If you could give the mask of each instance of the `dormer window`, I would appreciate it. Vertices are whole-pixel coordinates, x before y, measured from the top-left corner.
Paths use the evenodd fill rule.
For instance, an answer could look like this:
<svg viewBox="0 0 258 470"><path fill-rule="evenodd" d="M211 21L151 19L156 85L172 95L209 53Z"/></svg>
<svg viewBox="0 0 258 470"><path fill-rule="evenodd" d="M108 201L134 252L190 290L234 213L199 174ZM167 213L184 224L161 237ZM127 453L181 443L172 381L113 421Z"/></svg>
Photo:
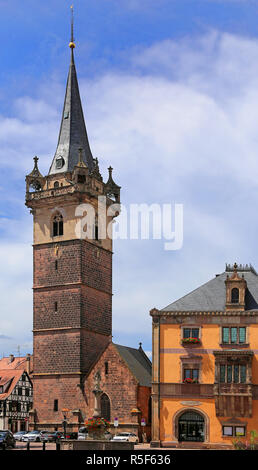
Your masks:
<svg viewBox="0 0 258 470"><path fill-rule="evenodd" d="M233 303L238 304L239 302L239 289L237 288L233 288L231 292L231 303Z"/></svg>
<svg viewBox="0 0 258 470"><path fill-rule="evenodd" d="M53 237L58 236L62 236L63 234L63 218L61 214L59 213L55 215L53 219Z"/></svg>
<svg viewBox="0 0 258 470"><path fill-rule="evenodd" d="M233 272L231 276L227 275L225 282L226 288L226 299L225 306L227 311L231 310L232 311L236 310L245 311L245 299L247 284L242 273L241 277L238 273L238 266L235 262L233 269Z"/></svg>

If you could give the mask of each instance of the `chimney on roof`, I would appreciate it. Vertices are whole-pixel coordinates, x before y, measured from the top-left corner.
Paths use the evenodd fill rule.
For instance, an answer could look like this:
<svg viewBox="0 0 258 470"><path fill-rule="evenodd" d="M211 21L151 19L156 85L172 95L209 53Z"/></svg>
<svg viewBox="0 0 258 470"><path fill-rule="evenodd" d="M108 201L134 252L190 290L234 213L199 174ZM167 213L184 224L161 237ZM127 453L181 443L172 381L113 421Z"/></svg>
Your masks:
<svg viewBox="0 0 258 470"><path fill-rule="evenodd" d="M31 370L31 356L28 352L28 354L26 354L26 371L28 375L30 374Z"/></svg>
<svg viewBox="0 0 258 470"><path fill-rule="evenodd" d="M15 355L11 354L9 356L9 363L12 363L14 360L14 356Z"/></svg>

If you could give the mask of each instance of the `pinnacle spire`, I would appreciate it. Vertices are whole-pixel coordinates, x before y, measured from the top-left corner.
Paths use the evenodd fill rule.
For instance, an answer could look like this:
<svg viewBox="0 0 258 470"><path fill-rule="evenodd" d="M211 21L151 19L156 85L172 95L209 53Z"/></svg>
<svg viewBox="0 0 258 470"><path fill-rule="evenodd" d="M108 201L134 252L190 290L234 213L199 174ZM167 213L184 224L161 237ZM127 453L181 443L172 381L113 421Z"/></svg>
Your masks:
<svg viewBox="0 0 258 470"><path fill-rule="evenodd" d="M80 147L82 150L82 160L88 167L91 172L93 165L93 158L89 144L84 118L81 102L73 51L75 47L74 38L74 28L73 5L71 8L71 40L69 44L71 51L71 59L67 81L66 91L63 109L62 118L59 135L57 147L49 172L49 174L62 173L68 171L72 171L78 160L78 151Z"/></svg>

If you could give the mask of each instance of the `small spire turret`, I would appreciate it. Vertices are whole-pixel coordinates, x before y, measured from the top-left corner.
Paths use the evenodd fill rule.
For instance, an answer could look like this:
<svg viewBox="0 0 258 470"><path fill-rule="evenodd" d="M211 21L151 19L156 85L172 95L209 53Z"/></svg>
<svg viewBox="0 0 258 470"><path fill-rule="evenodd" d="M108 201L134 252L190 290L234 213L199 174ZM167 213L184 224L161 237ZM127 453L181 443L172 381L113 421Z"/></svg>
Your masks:
<svg viewBox="0 0 258 470"><path fill-rule="evenodd" d="M112 174L113 169L111 166L108 168L109 174L109 178L106 184L105 185L105 192L107 196L111 199L116 201L116 202L120 203L120 191L121 187L116 184L113 179Z"/></svg>
<svg viewBox="0 0 258 470"><path fill-rule="evenodd" d="M32 171L26 177L26 191L28 192L31 190L36 191L40 191L42 190L45 178L43 176L40 172L38 166L38 162L39 158L36 156L33 158L34 162L34 167Z"/></svg>

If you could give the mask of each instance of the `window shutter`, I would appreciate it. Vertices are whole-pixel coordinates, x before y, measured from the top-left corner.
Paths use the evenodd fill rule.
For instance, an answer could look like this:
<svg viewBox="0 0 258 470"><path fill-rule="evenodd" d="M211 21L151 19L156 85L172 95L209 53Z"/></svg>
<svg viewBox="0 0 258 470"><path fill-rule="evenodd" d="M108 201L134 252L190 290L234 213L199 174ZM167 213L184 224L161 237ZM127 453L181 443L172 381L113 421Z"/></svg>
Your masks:
<svg viewBox="0 0 258 470"><path fill-rule="evenodd" d="M225 365L220 365L220 381L221 383L225 383L225 374L226 368L225 370Z"/></svg>
<svg viewBox="0 0 258 470"><path fill-rule="evenodd" d="M184 328L183 331L183 337L186 338L190 338L191 332L192 331L188 328Z"/></svg>
<svg viewBox="0 0 258 470"><path fill-rule="evenodd" d="M240 368L240 382L242 383L246 383L246 365L241 365Z"/></svg>
<svg viewBox="0 0 258 470"><path fill-rule="evenodd" d="M236 344L237 342L237 327L232 327L231 330L231 343Z"/></svg>
<svg viewBox="0 0 258 470"><path fill-rule="evenodd" d="M234 383L238 383L239 381L239 365L234 365Z"/></svg>
<svg viewBox="0 0 258 470"><path fill-rule="evenodd" d="M227 383L231 383L232 381L232 365L228 365L227 368Z"/></svg>
<svg viewBox="0 0 258 470"><path fill-rule="evenodd" d="M222 339L223 343L229 343L229 328L227 327L225 327L221 330L223 331L223 335Z"/></svg>
<svg viewBox="0 0 258 470"><path fill-rule="evenodd" d="M192 337L195 338L199 338L199 329L192 329Z"/></svg>
<svg viewBox="0 0 258 470"><path fill-rule="evenodd" d="M246 328L244 327L240 327L239 330L239 343L245 343L246 341Z"/></svg>

